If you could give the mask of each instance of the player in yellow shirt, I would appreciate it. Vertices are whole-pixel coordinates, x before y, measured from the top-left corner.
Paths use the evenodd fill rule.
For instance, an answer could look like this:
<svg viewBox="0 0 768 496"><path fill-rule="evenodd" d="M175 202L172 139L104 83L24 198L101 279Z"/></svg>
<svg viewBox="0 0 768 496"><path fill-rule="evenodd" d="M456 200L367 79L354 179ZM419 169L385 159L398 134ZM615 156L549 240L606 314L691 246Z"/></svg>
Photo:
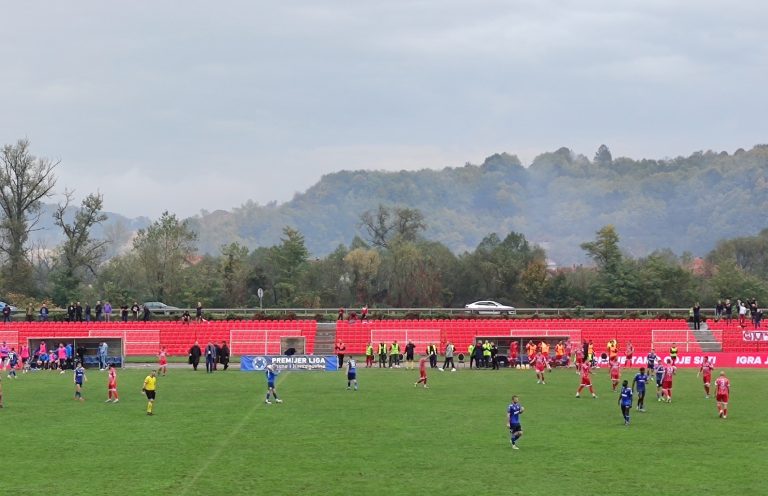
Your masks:
<svg viewBox="0 0 768 496"><path fill-rule="evenodd" d="M152 371L149 376L146 377L143 384L142 390L146 395L148 400L147 411L147 415L153 415L153 406L156 395L156 371Z"/></svg>

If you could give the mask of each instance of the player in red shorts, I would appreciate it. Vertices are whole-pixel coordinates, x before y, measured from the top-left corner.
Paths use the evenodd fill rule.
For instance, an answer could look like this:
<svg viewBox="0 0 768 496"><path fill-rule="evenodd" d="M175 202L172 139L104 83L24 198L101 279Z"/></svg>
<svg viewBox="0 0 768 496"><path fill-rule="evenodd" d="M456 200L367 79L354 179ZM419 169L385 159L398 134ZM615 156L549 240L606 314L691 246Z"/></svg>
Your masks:
<svg viewBox="0 0 768 496"><path fill-rule="evenodd" d="M578 398L580 398L580 393L586 386L596 400L597 396L594 391L591 381L591 370L590 366L588 362L583 362L579 368L579 372L581 377L581 383L577 391L576 396Z"/></svg>
<svg viewBox="0 0 768 496"><path fill-rule="evenodd" d="M427 373L426 369L427 359L423 354L419 361L419 366L420 378L413 386L417 386L422 382L424 388L428 388L427 381Z"/></svg>
<svg viewBox="0 0 768 496"><path fill-rule="evenodd" d="M726 376L724 371L721 371L719 377L715 382L716 390L716 399L720 418L727 419L727 412L730 388L730 381Z"/></svg>
<svg viewBox="0 0 768 496"><path fill-rule="evenodd" d="M612 389L615 392L618 385L620 381L620 369L621 367L618 359L617 358L610 362L609 366L611 383Z"/></svg>
<svg viewBox="0 0 768 496"><path fill-rule="evenodd" d="M705 398L709 399L710 395L711 374L714 367L712 363L710 363L709 358L705 355L703 362L697 375L698 378L699 375L703 375L703 379L705 394Z"/></svg>
<svg viewBox="0 0 768 496"><path fill-rule="evenodd" d="M667 358L666 364L664 367L664 371L662 379L662 400L664 400L668 403L671 403L672 399L672 391L673 377L676 371L676 367L672 363L671 359Z"/></svg>
<svg viewBox="0 0 768 496"><path fill-rule="evenodd" d="M576 347L575 356L575 361L577 370L580 370L581 366L584 361L584 354L582 348L579 346Z"/></svg>
<svg viewBox="0 0 768 496"><path fill-rule="evenodd" d="M165 347L161 347L161 349L158 355L159 362L158 365L158 375L167 376L167 353Z"/></svg>
<svg viewBox="0 0 768 496"><path fill-rule="evenodd" d="M625 354L626 359L625 364L627 366L631 366L632 362L631 362L634 352L634 347L631 342L632 341L628 341L627 344Z"/></svg>
<svg viewBox="0 0 768 496"><path fill-rule="evenodd" d="M534 365L536 373L537 380L537 384L546 384L545 382L544 373L547 367L547 360L543 353L539 352L536 356Z"/></svg>
<svg viewBox="0 0 768 496"><path fill-rule="evenodd" d="M108 398L105 402L110 402L117 403L119 400L117 390L117 377L115 368L114 364L110 364L109 368L108 377Z"/></svg>

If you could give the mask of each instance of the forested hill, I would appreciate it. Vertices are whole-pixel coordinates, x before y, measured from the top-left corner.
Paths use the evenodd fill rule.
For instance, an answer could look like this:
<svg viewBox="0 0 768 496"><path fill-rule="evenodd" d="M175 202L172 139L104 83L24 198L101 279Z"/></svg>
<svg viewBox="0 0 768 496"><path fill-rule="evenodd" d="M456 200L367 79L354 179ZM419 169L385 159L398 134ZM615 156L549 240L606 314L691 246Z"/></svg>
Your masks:
<svg viewBox="0 0 768 496"><path fill-rule="evenodd" d="M600 147L593 160L564 148L537 156L529 167L524 167L515 155L499 154L487 158L483 164L433 170L391 172L373 171L343 171L323 176L319 182L287 203L260 205L252 201L230 212L217 211L192 218L192 224L200 236L200 250L215 253L224 242L237 241L250 247L278 244L283 226L291 226L301 231L313 256L323 256L342 244L349 245L355 235L365 236L360 224L360 214L381 204L420 209L428 226L424 237L443 243L456 252L473 249L485 235L494 231L502 236L513 230L547 249L549 257L561 266L584 260L579 244L593 238L595 231L606 224L614 224L622 238L622 246L636 257L661 248L704 255L719 239L754 234L768 225L768 145L758 145L748 151L739 150L734 153L697 152L688 157L660 160L638 160L612 157L607 147Z"/></svg>

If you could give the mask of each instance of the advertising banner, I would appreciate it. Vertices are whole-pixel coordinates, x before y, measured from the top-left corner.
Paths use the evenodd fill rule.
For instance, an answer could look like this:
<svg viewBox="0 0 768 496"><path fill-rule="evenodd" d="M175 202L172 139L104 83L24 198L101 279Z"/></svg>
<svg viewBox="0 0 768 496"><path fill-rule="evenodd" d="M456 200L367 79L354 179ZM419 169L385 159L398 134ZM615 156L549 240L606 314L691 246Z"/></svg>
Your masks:
<svg viewBox="0 0 768 496"><path fill-rule="evenodd" d="M768 332L756 331L743 331L743 341L748 342L768 342Z"/></svg>
<svg viewBox="0 0 768 496"><path fill-rule="evenodd" d="M729 368L736 367L759 368L768 368L768 349L764 352L746 352L742 353L728 352L698 353L686 353L682 352L678 353L677 360L675 365L682 368L689 367L700 367L705 356L717 367ZM647 365L646 355L641 356L633 356L630 364L626 364L626 357L620 356L620 361L623 366L637 368ZM658 355L662 360L666 360L670 355L667 353L659 353Z"/></svg>
<svg viewBox="0 0 768 496"><path fill-rule="evenodd" d="M336 356L325 356L303 355L281 356L247 355L242 355L240 361L240 371L264 371L268 364L274 364L278 370L311 370L334 371L338 370L338 360Z"/></svg>

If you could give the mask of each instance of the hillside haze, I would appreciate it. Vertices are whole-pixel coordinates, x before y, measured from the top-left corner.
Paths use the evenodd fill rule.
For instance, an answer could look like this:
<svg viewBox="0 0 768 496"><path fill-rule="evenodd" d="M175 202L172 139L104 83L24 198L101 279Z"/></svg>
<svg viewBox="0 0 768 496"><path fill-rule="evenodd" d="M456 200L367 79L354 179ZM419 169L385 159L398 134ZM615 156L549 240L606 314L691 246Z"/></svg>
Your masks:
<svg viewBox="0 0 768 496"><path fill-rule="evenodd" d="M199 252L218 254L222 245L235 241L251 248L278 244L285 225L298 229L304 236L312 256L323 257L341 244L349 245L355 236L367 237L360 224L360 215L381 205L417 208L425 215L427 239L441 242L457 253L474 249L483 237L495 231L502 237L511 231L523 233L527 239L544 247L552 261L562 266L586 261L579 244L593 238L596 230L609 223L617 227L623 248L633 256L642 256L658 249L669 248L678 253L706 254L721 239L755 234L768 225L765 214L768 209L768 144L733 153L697 152L687 157L659 160L612 158L608 147L601 147L592 159L564 148L537 156L527 168L513 155L496 153L479 165L397 172L345 170L323 176L320 181L288 202L259 204L258 198L230 211L204 212L188 220L199 235ZM118 253L128 245L135 230L149 224L149 218L130 219L117 213L108 213L109 220L95 230L94 237L114 239L108 255ZM61 242L61 234L51 220L52 205L46 205L32 240L50 248Z"/></svg>
<svg viewBox="0 0 768 496"><path fill-rule="evenodd" d="M514 230L546 248L551 259L561 266L585 260L578 244L590 239L601 226L614 223L621 236L623 248L636 257L667 247L678 253L706 254L719 239L754 234L767 225L764 212L768 209L768 145L758 145L748 151L739 150L734 153L697 152L687 157L659 160L612 158L608 147L601 147L592 159L565 148L539 155L526 169L514 155L498 154L488 157L482 164L431 170L390 172L345 170L323 176L318 183L284 204L249 202L229 212L204 213L190 220L200 236L200 251L216 253L221 245L235 240L252 248L278 244L283 226L291 226L303 233L312 255L323 256L342 244L348 245L356 234L366 238L360 224L360 215L380 204L421 209L428 226L424 237L441 242L457 253L475 248L482 238L493 231L502 235Z"/></svg>

